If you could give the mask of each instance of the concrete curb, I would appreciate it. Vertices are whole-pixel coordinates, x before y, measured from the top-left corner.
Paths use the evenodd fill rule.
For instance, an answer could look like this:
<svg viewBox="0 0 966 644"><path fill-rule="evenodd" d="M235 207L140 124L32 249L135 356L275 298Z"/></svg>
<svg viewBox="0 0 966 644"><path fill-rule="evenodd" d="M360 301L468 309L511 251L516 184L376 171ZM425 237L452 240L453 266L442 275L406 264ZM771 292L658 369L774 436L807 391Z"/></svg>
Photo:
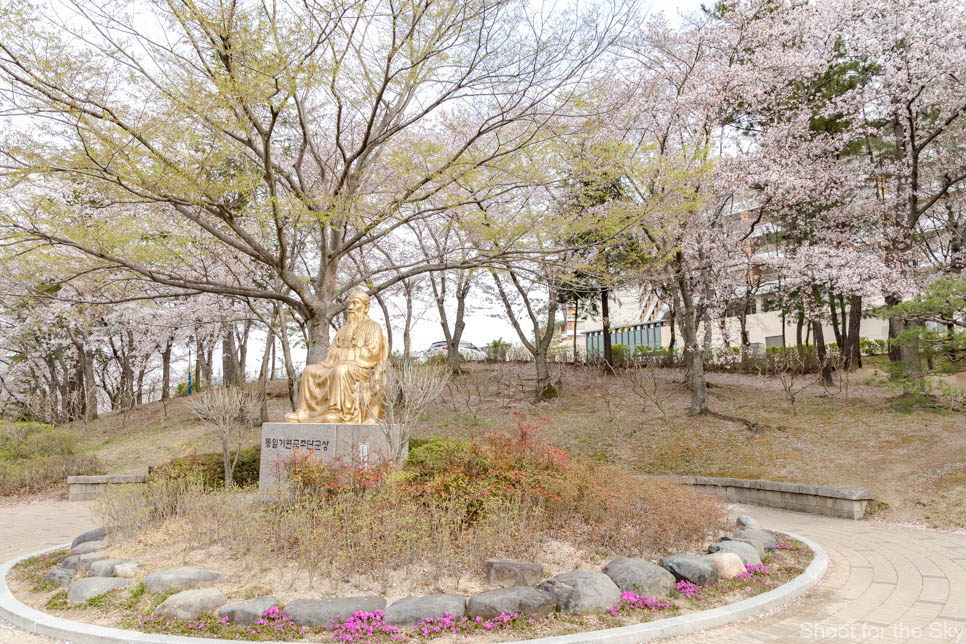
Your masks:
<svg viewBox="0 0 966 644"><path fill-rule="evenodd" d="M828 556L819 545L806 538L790 533L785 533L807 545L814 553L814 559L800 576L770 591L732 604L687 615L611 629L528 640L532 644L629 644L694 633L745 619L789 601L816 585L822 578L828 568ZM12 595L6 581L7 575L16 564L25 559L70 546L66 543L18 557L0 565L0 617L29 632L68 641L74 644L208 644L236 642L232 640L153 634L117 629L68 620L43 613L22 603Z"/></svg>

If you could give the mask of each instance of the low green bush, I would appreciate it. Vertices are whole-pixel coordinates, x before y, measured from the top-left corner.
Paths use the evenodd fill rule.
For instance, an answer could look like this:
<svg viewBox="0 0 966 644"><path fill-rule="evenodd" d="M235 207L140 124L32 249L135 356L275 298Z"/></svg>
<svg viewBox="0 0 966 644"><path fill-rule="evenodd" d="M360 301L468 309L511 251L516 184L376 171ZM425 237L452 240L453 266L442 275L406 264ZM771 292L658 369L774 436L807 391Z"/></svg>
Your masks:
<svg viewBox="0 0 966 644"><path fill-rule="evenodd" d="M79 438L71 431L35 423L14 423L0 422L0 495L8 495L37 492L65 482L68 476L96 474L104 472L96 456L89 454L79 454L74 451Z"/></svg>
<svg viewBox="0 0 966 644"><path fill-rule="evenodd" d="M223 457L221 453L207 453L205 454L191 454L187 456L178 458L155 468L154 472L159 475L166 476L197 476L207 488L224 487L224 472ZM260 445L242 448L232 477L234 484L241 487L258 484L260 460Z"/></svg>

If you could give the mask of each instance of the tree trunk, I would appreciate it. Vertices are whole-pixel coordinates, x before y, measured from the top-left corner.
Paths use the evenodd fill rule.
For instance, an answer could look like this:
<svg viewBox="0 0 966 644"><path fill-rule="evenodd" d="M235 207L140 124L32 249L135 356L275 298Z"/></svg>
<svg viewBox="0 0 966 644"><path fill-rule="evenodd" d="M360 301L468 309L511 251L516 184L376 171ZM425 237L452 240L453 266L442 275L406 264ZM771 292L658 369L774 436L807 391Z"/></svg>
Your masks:
<svg viewBox="0 0 966 644"><path fill-rule="evenodd" d="M284 363L288 381L288 389L291 408L293 412L297 409L296 386L297 380L290 348L284 310L280 310L278 318L279 319L278 334L283 353Z"/></svg>
<svg viewBox="0 0 966 644"><path fill-rule="evenodd" d="M812 326L817 355L821 369L821 381L824 387L829 387L833 385L831 365L827 357L827 350L824 338L824 332L820 320L812 320Z"/></svg>
<svg viewBox="0 0 966 644"><path fill-rule="evenodd" d="M265 349L263 353L259 374L260 410L260 419L262 423L267 422L268 418L267 405L267 380L269 372L269 368L268 363L274 351L274 334L272 328L268 326L267 331Z"/></svg>
<svg viewBox="0 0 966 644"><path fill-rule="evenodd" d="M173 344L173 338L169 337L166 341L163 349L161 353L162 365L161 400L166 401L170 399L170 378L171 356Z"/></svg>
<svg viewBox="0 0 966 644"><path fill-rule="evenodd" d="M606 373L615 374L614 366L609 314L609 290L605 287L600 289L602 324L602 340L604 365Z"/></svg>
<svg viewBox="0 0 966 644"><path fill-rule="evenodd" d="M409 365L412 353L411 342L411 334L414 310L413 303L413 284L408 280L404 280L403 285L406 303L406 313L403 332L403 341L404 345L403 352L403 356L404 364Z"/></svg>
<svg viewBox="0 0 966 644"><path fill-rule="evenodd" d="M579 298L575 298L574 303L575 307L574 312L573 331L572 335L573 353L573 364L576 365L578 356L577 351L577 322L579 315Z"/></svg>
<svg viewBox="0 0 966 644"><path fill-rule="evenodd" d="M236 381L239 386L243 385L246 381L247 356L250 333L253 323L252 319L246 319L244 323L242 332L236 341L237 357L235 361L236 371Z"/></svg>
<svg viewBox="0 0 966 644"><path fill-rule="evenodd" d="M859 295L851 295L849 303L849 308L847 342L848 346L843 348L843 354L846 360L846 366L850 371L862 367L861 357L860 330L862 311L862 297Z"/></svg>
<svg viewBox="0 0 966 644"><path fill-rule="evenodd" d="M835 295L829 290L828 297L832 325L836 343L844 356L845 344L845 338L843 337L844 325L840 325L839 320L838 313L835 302Z"/></svg>
<svg viewBox="0 0 966 644"><path fill-rule="evenodd" d="M796 346L800 352L803 347L803 337L804 315L803 311L799 311L796 324Z"/></svg>
<svg viewBox="0 0 966 644"><path fill-rule="evenodd" d="M677 302L675 309L680 321L680 328L684 345L683 356L686 380L690 394L690 402L689 413L693 415L708 413L707 392L707 386L704 369L705 350L698 337L699 319L700 315L683 277L678 279L674 296Z"/></svg>
<svg viewBox="0 0 966 644"><path fill-rule="evenodd" d="M384 317L385 325L384 323L388 349L388 353L391 357L393 349L393 339L392 326L390 322L390 316L388 308L384 300L380 294L376 294L374 297L379 305Z"/></svg>

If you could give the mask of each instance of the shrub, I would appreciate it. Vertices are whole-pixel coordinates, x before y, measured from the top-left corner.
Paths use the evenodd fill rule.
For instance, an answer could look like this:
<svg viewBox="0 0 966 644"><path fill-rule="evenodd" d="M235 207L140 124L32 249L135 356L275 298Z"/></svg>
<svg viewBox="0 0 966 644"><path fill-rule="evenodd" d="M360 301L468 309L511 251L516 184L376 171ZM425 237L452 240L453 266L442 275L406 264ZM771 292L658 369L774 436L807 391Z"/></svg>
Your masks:
<svg viewBox="0 0 966 644"><path fill-rule="evenodd" d="M522 415L516 415L518 435L498 434L489 436L480 444L436 437L411 449L406 482L413 492L442 501L456 503L470 520L478 517L489 498L519 498L540 511L548 529L566 532L585 545L622 551L662 553L692 545L719 526L722 517L720 507L716 502L678 486L659 480L641 480L625 470L614 467L599 467L587 461L574 458L536 438L541 424L528 422Z"/></svg>
<svg viewBox="0 0 966 644"><path fill-rule="evenodd" d="M65 429L53 428L47 425L31 423L0 423L0 496L40 491L65 482L68 476L102 473L101 464L94 455L75 453L74 448L78 441L77 435Z"/></svg>
<svg viewBox="0 0 966 644"><path fill-rule="evenodd" d="M497 338L482 348L486 355L486 360L492 362L502 362L507 360L508 353L511 346L510 343L503 341L502 338Z"/></svg>
<svg viewBox="0 0 966 644"><path fill-rule="evenodd" d="M611 346L613 362L615 366L624 364L631 355L631 347L624 344L615 344Z"/></svg>
<svg viewBox="0 0 966 644"><path fill-rule="evenodd" d="M155 468L154 472L159 476L178 477L197 477L206 488L224 487L224 476L223 455L219 453L207 453L205 454L191 454L187 456L178 458ZM235 485L244 487L257 484L259 476L260 462L260 445L243 448L239 451L238 459L233 472L233 481Z"/></svg>

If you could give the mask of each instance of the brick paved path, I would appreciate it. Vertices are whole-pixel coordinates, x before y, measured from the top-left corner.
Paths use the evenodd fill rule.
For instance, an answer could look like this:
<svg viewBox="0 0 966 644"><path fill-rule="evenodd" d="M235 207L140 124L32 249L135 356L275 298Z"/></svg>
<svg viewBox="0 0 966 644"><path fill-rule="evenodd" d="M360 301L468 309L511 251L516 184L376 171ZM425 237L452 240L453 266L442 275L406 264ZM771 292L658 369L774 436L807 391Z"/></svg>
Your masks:
<svg viewBox="0 0 966 644"><path fill-rule="evenodd" d="M966 537L885 525L872 524L762 508L748 508L764 527L785 530L813 539L825 549L830 559L830 571L823 583L808 596L768 616L672 640L676 643L757 644L764 642L966 642ZM47 546L65 542L94 525L85 503L47 502L0 508L0 561ZM0 621L0 644L50 644L53 640L28 635Z"/></svg>
<svg viewBox="0 0 966 644"><path fill-rule="evenodd" d="M960 642L966 644L966 536L957 535L754 507L748 511L767 528L792 532L812 539L824 548L830 558L830 570L823 582L806 597L772 615L672 640L676 642L722 644L758 644L764 642Z"/></svg>

